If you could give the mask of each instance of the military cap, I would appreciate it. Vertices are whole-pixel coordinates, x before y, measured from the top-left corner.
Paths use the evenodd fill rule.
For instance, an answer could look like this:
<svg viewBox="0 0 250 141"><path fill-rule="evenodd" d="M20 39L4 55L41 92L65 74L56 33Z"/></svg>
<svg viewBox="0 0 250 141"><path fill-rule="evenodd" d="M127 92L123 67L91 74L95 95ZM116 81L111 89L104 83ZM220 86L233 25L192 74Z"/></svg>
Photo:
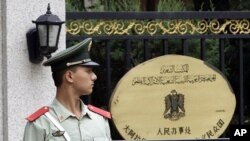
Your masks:
<svg viewBox="0 0 250 141"><path fill-rule="evenodd" d="M54 55L42 64L45 66L51 66L52 73L53 72L54 72L62 70L69 67L77 65L81 65L90 67L94 67L99 66L99 64L91 60L89 53L90 49L91 49L92 39L90 38L86 38L86 39L80 42L75 45L68 48Z"/></svg>

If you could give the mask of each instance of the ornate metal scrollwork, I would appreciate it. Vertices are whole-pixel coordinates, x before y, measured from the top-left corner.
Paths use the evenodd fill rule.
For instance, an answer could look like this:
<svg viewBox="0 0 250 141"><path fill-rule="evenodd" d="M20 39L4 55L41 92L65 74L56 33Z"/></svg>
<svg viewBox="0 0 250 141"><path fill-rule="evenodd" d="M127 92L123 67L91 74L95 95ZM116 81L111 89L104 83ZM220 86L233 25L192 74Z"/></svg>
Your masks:
<svg viewBox="0 0 250 141"><path fill-rule="evenodd" d="M190 20L192 19L182 20L176 19L174 20L76 20L68 22L66 28L68 34L73 35L152 35L150 36L157 35L165 35L182 34L180 35L188 34L192 35L207 34L250 34L250 25L249 20L245 19L237 20L220 20L216 19L210 20Z"/></svg>

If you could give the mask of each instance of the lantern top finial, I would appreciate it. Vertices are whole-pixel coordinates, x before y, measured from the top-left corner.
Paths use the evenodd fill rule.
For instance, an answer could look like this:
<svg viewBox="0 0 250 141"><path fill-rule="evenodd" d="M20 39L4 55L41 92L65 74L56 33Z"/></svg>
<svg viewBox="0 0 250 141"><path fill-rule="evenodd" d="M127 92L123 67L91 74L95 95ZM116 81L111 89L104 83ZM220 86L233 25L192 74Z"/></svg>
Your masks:
<svg viewBox="0 0 250 141"><path fill-rule="evenodd" d="M50 7L50 3L48 3L47 10L46 14L52 14L50 10L51 8Z"/></svg>

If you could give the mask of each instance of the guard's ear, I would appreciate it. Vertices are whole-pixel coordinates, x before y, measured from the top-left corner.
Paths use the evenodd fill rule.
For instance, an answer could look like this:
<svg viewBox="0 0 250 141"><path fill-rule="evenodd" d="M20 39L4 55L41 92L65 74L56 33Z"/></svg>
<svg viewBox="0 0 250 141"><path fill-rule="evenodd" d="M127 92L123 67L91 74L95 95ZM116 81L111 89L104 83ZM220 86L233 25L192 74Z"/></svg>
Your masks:
<svg viewBox="0 0 250 141"><path fill-rule="evenodd" d="M73 83L73 74L74 72L70 70L67 70L64 75L65 81L69 83Z"/></svg>

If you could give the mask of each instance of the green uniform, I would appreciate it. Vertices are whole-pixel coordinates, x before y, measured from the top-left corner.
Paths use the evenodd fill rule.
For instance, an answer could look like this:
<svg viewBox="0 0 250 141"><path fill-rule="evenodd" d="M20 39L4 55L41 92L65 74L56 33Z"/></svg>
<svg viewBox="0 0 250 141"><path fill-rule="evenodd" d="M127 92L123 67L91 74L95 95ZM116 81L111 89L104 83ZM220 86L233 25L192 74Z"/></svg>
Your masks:
<svg viewBox="0 0 250 141"><path fill-rule="evenodd" d="M89 110L85 104L81 101L81 111L82 109L81 115L79 119L73 114L69 111L61 104L55 98L53 102L49 108L49 112L60 124L65 130L68 134L71 140L72 141L93 141L97 140L104 141L111 140L110 131L109 125L107 119L100 115L96 113ZM66 140L63 135L63 133L60 133L58 128L44 115L41 115L41 116L32 122L28 122L25 128L25 131L23 140L26 141L66 141Z"/></svg>

